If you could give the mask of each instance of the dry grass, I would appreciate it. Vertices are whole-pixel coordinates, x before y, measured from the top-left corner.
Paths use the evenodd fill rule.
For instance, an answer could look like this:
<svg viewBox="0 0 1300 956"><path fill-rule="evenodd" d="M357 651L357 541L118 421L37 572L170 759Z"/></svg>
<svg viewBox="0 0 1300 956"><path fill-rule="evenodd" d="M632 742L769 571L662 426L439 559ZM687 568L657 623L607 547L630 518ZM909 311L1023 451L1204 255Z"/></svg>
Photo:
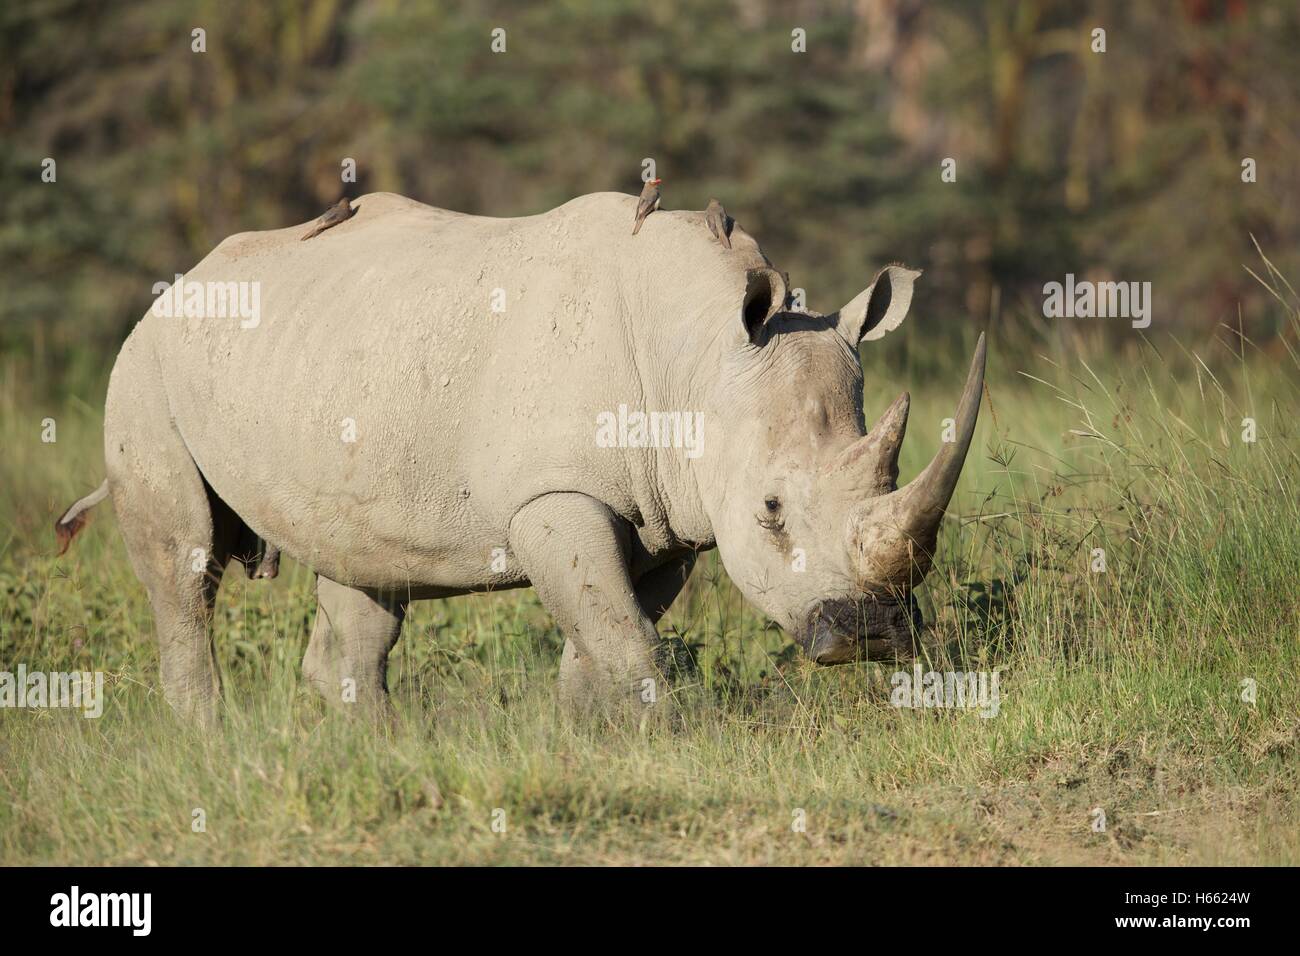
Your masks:
<svg viewBox="0 0 1300 956"><path fill-rule="evenodd" d="M228 703L221 730L204 736L176 723L160 702L149 611L106 508L67 559L53 560L49 519L100 478L98 410L80 402L57 409L59 443L38 442L44 410L5 393L0 468L0 665L109 673L109 703L98 721L59 711L0 711L0 862L9 863L1210 863L1300 863L1297 739L1300 724L1300 471L1296 357L1217 347L1198 358L1167 341L1098 365L1073 348L1012 361L995 338L987 409L923 603L936 626L930 650L935 668L1001 671L999 716L891 707L888 663L818 670L797 658L789 641L744 604L710 555L660 629L684 652L672 721L649 725L577 721L557 708L553 691L560 639L530 591L422 604L414 609L392 667L401 725L383 731L330 711L299 687L299 664L313 615L309 573L293 565L272 585L227 578L215 626ZM953 397L946 388L921 388L903 472L911 475L932 448ZM1107 573L1091 573L1092 548L1106 549ZM1257 419L1258 442L1240 441L1245 416ZM206 833L192 832L193 809L206 812ZM1095 807L1106 812L1106 832L1091 829ZM883 381L868 409L893 398ZM1241 699L1246 678L1258 689L1254 704Z"/></svg>

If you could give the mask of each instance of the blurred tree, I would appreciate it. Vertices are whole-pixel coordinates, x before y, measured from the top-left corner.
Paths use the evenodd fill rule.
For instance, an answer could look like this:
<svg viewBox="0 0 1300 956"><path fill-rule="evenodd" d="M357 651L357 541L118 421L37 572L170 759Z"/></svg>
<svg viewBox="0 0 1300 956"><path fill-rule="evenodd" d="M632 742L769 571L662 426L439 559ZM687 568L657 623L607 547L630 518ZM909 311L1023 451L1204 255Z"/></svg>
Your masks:
<svg viewBox="0 0 1300 956"><path fill-rule="evenodd" d="M936 0L714 0L560 0L547 4L387 0L149 1L120 5L81 0L11 0L0 9L0 161L9 212L0 228L0 352L49 388L103 376L119 341L149 304L152 285L188 268L229 233L304 223L341 195L384 188L465 212L510 216L536 213L585 192L638 191L641 159L652 156L665 183L664 208L700 208L716 194L819 309L835 309L891 259L926 268L913 329L926 336L983 323L996 303L1041 316L1042 285L1066 274L1154 283L1156 326L1204 334L1242 309L1249 331L1266 336L1273 312L1244 271L1251 231L1284 261L1300 230L1297 179L1289 174L1300 116L1293 66L1300 16L1295 4L1205 0L1153 5L1103 0ZM344 157L357 161L358 183L339 181ZM41 161L57 160L58 183L41 182ZM1259 182L1242 183L1241 162L1255 159ZM492 29L506 29L506 53L492 52ZM807 53L791 51L795 28L807 31ZM1092 30L1106 29L1106 52L1092 52ZM956 182L941 181L941 162L955 159ZM206 30L206 53L190 48L195 28Z"/></svg>

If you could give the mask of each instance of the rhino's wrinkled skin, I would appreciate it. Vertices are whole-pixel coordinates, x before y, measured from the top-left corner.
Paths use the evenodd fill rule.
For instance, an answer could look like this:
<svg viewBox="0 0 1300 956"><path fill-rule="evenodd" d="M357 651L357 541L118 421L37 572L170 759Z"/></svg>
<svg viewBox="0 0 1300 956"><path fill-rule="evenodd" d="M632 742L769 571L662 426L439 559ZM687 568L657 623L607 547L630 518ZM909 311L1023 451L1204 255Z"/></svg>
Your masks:
<svg viewBox="0 0 1300 956"><path fill-rule="evenodd" d="M148 313L125 342L113 371L104 418L108 483L134 568L149 590L156 617L165 696L183 712L211 718L218 693L208 622L219 574L252 533L317 571L320 606L304 665L307 678L331 700L386 703L384 668L409 600L532 585L568 636L560 679L569 696L659 697L655 622L678 593L699 551L715 546L742 593L824 663L860 659L868 649L906 648L920 622L909 589L926 572L938 525L971 438L982 377L983 341L958 416L958 437L910 487L894 491L907 402L903 395L865 438L858 339L879 337L903 321L916 273L894 266L840 312L826 316L782 312L786 286L750 236L736 225L730 251L712 239L701 212L658 212L632 237L627 227L637 199L619 194L588 195L542 215L512 220L464 216L386 193L360 197L350 220L303 244L301 227L231 236L185 276L186 282L259 282L261 315L255 326L224 318L174 318ZM686 448L601 447L596 422L619 409L702 414L702 443L693 457Z"/></svg>

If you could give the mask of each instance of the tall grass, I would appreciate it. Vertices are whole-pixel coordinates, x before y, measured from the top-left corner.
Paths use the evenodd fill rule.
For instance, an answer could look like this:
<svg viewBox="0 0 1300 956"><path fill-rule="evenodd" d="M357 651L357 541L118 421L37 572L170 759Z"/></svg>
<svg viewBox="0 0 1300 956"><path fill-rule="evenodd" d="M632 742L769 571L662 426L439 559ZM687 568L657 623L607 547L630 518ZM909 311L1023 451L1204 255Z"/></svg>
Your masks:
<svg viewBox="0 0 1300 956"><path fill-rule="evenodd" d="M996 329L981 426L922 598L929 621L924 668L999 671L1002 697L999 715L890 706L892 662L819 670L799 658L789 640L743 602L713 554L706 557L661 627L680 660L672 722L640 725L577 719L557 706L553 690L561 637L530 591L415 605L391 667L400 723L381 730L327 710L300 685L299 665L313 614L310 573L291 564L273 585L227 576L214 625L226 697L221 728L202 734L173 720L159 696L149 609L105 508L68 557L55 561L49 521L101 478L99 399L33 408L17 387L0 388L0 667L107 671L109 700L98 721L59 711L0 711L0 862L436 863L641 862L1300 862L1296 748L1300 722L1300 411L1297 297L1270 267L1260 278L1288 310L1293 327L1268 353L1226 330L1200 350L1158 336L1128 349L1121 361L1089 339L1056 340L1037 354L1017 353L1018 329ZM916 397L902 471L913 475L933 451L960 378L956 349L950 375L913 391ZM880 409L901 386L884 349L869 355L867 409ZM40 443L41 419L57 419L58 443ZM1255 419L1257 441L1243 441L1243 418ZM193 831L194 810L205 813L206 832Z"/></svg>

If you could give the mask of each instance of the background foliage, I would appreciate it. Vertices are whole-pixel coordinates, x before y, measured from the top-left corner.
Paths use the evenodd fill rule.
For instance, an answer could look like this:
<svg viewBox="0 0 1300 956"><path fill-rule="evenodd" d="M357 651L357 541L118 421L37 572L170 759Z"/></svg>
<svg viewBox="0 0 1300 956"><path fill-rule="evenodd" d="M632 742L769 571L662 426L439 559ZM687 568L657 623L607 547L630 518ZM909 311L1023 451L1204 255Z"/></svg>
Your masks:
<svg viewBox="0 0 1300 956"><path fill-rule="evenodd" d="M1112 0L937 0L658 0L563 0L544 4L330 0L287 2L9 0L0 14L0 158L6 213L1 231L0 361L47 390L101 381L117 344L150 303L152 285L188 268L230 233L305 222L339 196L339 161L355 157L360 178L349 194L388 189L456 210L500 216L531 215L590 191L639 189L640 160L654 156L665 185L665 208L700 208L716 194L823 312L847 301L885 261L902 260L927 270L913 320L930 337L1022 304L1038 313L1043 282L1075 275L1153 283L1157 326L1202 338L1224 322L1265 341L1281 324L1243 268L1251 233L1288 268L1300 221L1294 161L1300 117L1294 73L1300 6L1215 0L1131 4ZM508 30L508 52L492 54L488 38L496 25ZM1258 164L1258 183L1241 183L1241 160L1249 155ZM44 157L58 161L58 184L39 181ZM191 53L190 30L207 30L207 53ZM1107 52L1090 52L1092 28L1107 29ZM807 30L807 54L790 52L794 27ZM944 157L957 159L957 183L939 180Z"/></svg>

